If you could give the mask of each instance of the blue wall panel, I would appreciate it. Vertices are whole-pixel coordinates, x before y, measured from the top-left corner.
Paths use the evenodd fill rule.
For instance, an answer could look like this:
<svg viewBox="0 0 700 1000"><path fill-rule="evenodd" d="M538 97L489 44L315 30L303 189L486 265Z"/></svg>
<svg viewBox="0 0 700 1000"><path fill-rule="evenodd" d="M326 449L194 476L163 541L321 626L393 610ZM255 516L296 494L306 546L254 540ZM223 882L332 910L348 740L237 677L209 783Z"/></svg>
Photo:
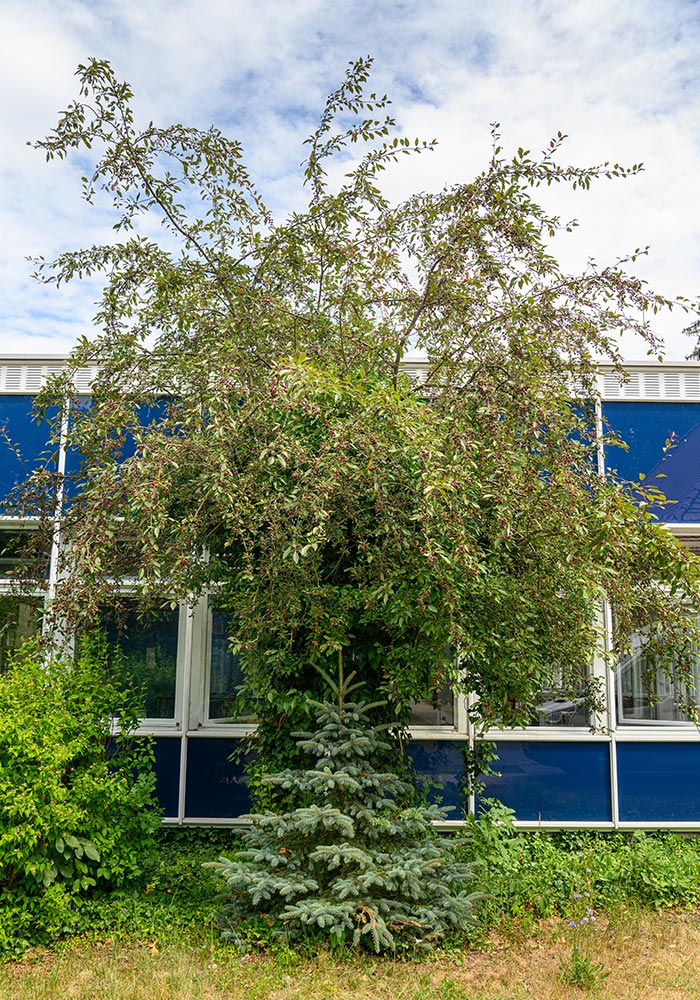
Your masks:
<svg viewBox="0 0 700 1000"><path fill-rule="evenodd" d="M74 447L68 447L66 454L65 468L66 480L64 491L66 498L70 499L76 495L83 485L82 466L84 456ZM168 401L165 399L152 405L143 404L137 408L138 419L141 426L146 427L152 424L156 425L168 415ZM136 448L133 436L130 432L126 437L119 451L119 460L124 461L135 454ZM81 410L88 412L92 406L92 397L82 397L78 404L73 403L74 408L77 404Z"/></svg>
<svg viewBox="0 0 700 1000"><path fill-rule="evenodd" d="M671 522L689 522L700 521L700 403L648 402L606 402L603 406L603 414L612 429L616 431L629 447L628 452L616 447L607 447L606 452L606 469L616 469L622 478L634 480L643 472L648 483L660 489L674 504L654 510L659 518ZM677 442L664 457L663 447L669 438Z"/></svg>
<svg viewBox="0 0 700 1000"><path fill-rule="evenodd" d="M156 795L164 812L164 816L169 818L178 816L178 804L181 738L155 738L153 742L155 759L156 787Z"/></svg>
<svg viewBox="0 0 700 1000"><path fill-rule="evenodd" d="M185 816L193 818L235 818L249 812L251 807L244 764L231 761L229 757L240 745L240 740L221 738L200 738L188 740Z"/></svg>
<svg viewBox="0 0 700 1000"><path fill-rule="evenodd" d="M418 779L436 786L430 795L431 801L438 801L441 806L449 807L450 811L446 817L447 820L461 820L464 816L464 796L462 787L464 779L465 764L464 753L464 742L440 740L418 740L409 744L409 750Z"/></svg>
<svg viewBox="0 0 700 1000"><path fill-rule="evenodd" d="M580 822L611 821L611 799L609 757L609 744L597 742L564 742L506 741L496 744L498 758L492 766L500 775L489 775L484 778L485 787L481 797L495 797L515 811L517 820L539 821Z"/></svg>
<svg viewBox="0 0 700 1000"><path fill-rule="evenodd" d="M700 822L700 743L649 742L629 743L617 743L619 811L620 820L631 822Z"/></svg>
<svg viewBox="0 0 700 1000"><path fill-rule="evenodd" d="M32 407L34 399L32 395L0 396L0 427L7 440L0 440L0 514L8 511L3 501L15 486L23 482L35 468L41 465L53 472L57 470L57 453L48 451L49 425L45 422L39 423L32 417ZM49 412L50 417L55 416L57 410ZM16 509L9 512L17 515Z"/></svg>

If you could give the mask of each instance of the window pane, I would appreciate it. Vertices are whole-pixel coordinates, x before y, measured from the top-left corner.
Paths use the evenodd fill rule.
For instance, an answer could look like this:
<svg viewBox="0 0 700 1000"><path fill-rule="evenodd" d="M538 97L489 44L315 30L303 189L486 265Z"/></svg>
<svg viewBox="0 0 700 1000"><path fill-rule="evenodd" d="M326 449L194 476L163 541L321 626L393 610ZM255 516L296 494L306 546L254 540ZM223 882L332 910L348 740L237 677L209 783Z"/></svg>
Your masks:
<svg viewBox="0 0 700 1000"><path fill-rule="evenodd" d="M134 608L127 607L118 612L105 612L100 620L109 642L118 652L114 659L123 675L123 683L139 694L141 707L140 713L144 718L171 719L175 718L175 703L179 609L164 613L156 618L139 619Z"/></svg>
<svg viewBox="0 0 700 1000"><path fill-rule="evenodd" d="M22 599L4 594L0 599L0 673L6 670L11 655L21 646L24 641L39 633L41 629L44 603L42 598Z"/></svg>
<svg viewBox="0 0 700 1000"><path fill-rule="evenodd" d="M585 666L569 667L556 666L543 673L547 683L537 692L537 700L530 712L530 720L522 724L526 727L590 727L594 709L602 710L601 700L602 696L601 686ZM503 718L497 718L490 724L495 728L504 728ZM518 707L516 702L512 707Z"/></svg>
<svg viewBox="0 0 700 1000"><path fill-rule="evenodd" d="M454 703L454 698L451 686L447 684L433 693L433 698L427 698L411 703L409 726L439 726L454 727L455 722Z"/></svg>
<svg viewBox="0 0 700 1000"><path fill-rule="evenodd" d="M253 716L243 717L236 715L235 703L239 688L242 684L244 679L239 657L231 652L229 636L230 628L230 615L213 609L210 614L209 680L208 695L208 720L214 722L254 722Z"/></svg>
<svg viewBox="0 0 700 1000"><path fill-rule="evenodd" d="M586 667L579 667L572 676L564 679L561 671L553 670L550 685L541 690L540 697L529 726L588 726L590 717L586 688Z"/></svg>
<svg viewBox="0 0 700 1000"><path fill-rule="evenodd" d="M34 532L26 530L7 528L2 528L0 532L0 578L5 579L28 580L26 579L44 580L48 578L49 570L49 550L39 539L38 535Z"/></svg>
<svg viewBox="0 0 700 1000"><path fill-rule="evenodd" d="M620 722L642 723L647 722L688 722L687 716L677 708L676 699L678 694L677 685L673 677L660 670L650 674L646 659L638 648L617 667L617 715ZM696 661L694 679L696 690L699 689L700 674L698 661Z"/></svg>

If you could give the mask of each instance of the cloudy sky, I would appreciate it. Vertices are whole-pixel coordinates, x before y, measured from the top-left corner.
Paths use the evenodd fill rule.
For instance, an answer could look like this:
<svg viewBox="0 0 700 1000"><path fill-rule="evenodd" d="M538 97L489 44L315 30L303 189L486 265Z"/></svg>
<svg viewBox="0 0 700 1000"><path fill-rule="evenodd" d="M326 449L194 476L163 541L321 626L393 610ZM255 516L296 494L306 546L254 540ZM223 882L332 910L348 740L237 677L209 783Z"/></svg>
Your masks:
<svg viewBox="0 0 700 1000"><path fill-rule="evenodd" d="M254 177L279 215L298 205L301 143L311 130L326 94L338 84L350 59L369 54L375 57L373 89L389 93L404 134L439 139L438 151L403 163L385 182L395 197L472 178L488 162L491 122L500 121L506 149L542 149L558 130L568 135L564 158L583 166L606 160L646 164L643 174L622 182L604 182L588 194L558 192L553 207L580 220L580 230L555 247L567 267L581 269L590 255L605 264L643 245L652 247L635 271L661 293L698 299L700 289L700 0L364 0L0 0L0 145L0 310L0 353L60 353L89 330L97 288L76 283L58 291L33 282L27 256L45 255L107 239L111 225L105 214L80 203L80 167L72 163L50 163L25 143L47 133L76 92L75 67L92 56L107 58L135 90L137 114L163 125L176 121L205 127L211 123L244 142ZM676 311L657 322L667 342L667 360L687 355L691 342L680 333L689 319ZM644 356L639 344L623 345L629 358Z"/></svg>

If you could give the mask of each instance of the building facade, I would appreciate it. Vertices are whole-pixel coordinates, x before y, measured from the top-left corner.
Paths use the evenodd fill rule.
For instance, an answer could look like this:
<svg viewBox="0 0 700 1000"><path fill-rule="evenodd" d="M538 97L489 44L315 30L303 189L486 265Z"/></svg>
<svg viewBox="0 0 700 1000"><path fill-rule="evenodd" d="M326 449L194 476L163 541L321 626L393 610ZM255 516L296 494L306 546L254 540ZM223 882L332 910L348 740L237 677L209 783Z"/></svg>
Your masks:
<svg viewBox="0 0 700 1000"><path fill-rule="evenodd" d="M585 667L598 676L605 693L605 714L590 719L583 700L557 690L554 677L528 728L492 730L482 737L495 745L497 758L478 798L464 793L465 750L478 750L478 737L470 730L466 699L444 691L412 707L412 751L417 771L443 787L443 804L454 807L449 824L459 824L465 808L478 811L481 797L495 797L514 810L522 826L564 827L700 829L700 732L677 711L672 680L658 675L652 698L643 680L644 660L635 652L613 672L601 660ZM158 793L167 824L233 824L249 807L244 764L229 760L255 723L234 716L232 707L241 677L238 661L228 648L228 622L212 597L204 598L193 609L184 605L147 624L127 613L117 630L117 622L106 623L144 693L142 732L152 735L155 749ZM624 383L612 371L601 371L601 418L629 447L601 447L600 465L629 479L663 477L659 484L673 504L656 513L685 544L700 552L700 362L665 366L631 363ZM70 457L62 450L47 452L46 427L32 418L33 398L48 375L61 367L61 357L14 357L0 358L0 428L6 440L0 455L0 496L6 496L40 461L59 472L70 471ZM0 513L0 670L10 650L41 626L42 611L56 583L58 538L45 560L44 582L31 594L18 595L11 581L19 550L33 522L19 519L3 508ZM94 373L85 369L76 382L77 391L87 393ZM603 609L603 627L610 633L609 609Z"/></svg>

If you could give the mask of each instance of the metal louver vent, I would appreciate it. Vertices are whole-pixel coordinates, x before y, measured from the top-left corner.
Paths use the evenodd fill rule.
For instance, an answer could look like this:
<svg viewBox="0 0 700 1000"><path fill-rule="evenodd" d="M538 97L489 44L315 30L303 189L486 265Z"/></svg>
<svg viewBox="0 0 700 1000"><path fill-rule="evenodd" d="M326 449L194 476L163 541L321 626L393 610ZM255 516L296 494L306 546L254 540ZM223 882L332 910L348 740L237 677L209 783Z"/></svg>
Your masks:
<svg viewBox="0 0 700 1000"><path fill-rule="evenodd" d="M15 366L8 366L2 368L2 377L0 380L0 385L5 392L20 391L22 387L22 368Z"/></svg>
<svg viewBox="0 0 700 1000"><path fill-rule="evenodd" d="M645 396L657 396L661 395L662 383L661 377L659 373L644 373L643 378L643 390Z"/></svg>
<svg viewBox="0 0 700 1000"><path fill-rule="evenodd" d="M38 392L42 387L44 379L43 380L44 368L35 366L25 368L24 389L29 392Z"/></svg>
<svg viewBox="0 0 700 1000"><path fill-rule="evenodd" d="M601 371L599 385L603 399L614 400L675 400L700 401L700 365L677 366L666 370L641 364L630 366L627 379L621 379L615 371ZM48 378L62 370L61 358L32 360L9 357L0 362L0 393L32 394L40 391ZM95 365L79 369L75 374L74 383L77 393L89 393L97 373ZM404 363L404 369L415 384L420 385L425 378L426 370L425 362L412 359ZM574 396L583 395L582 387L576 385L573 392Z"/></svg>
<svg viewBox="0 0 700 1000"><path fill-rule="evenodd" d="M621 381L615 372L602 372L600 385L603 398L610 400L620 399L659 400L700 400L700 370L647 371L643 369L629 371L627 381Z"/></svg>
<svg viewBox="0 0 700 1000"><path fill-rule="evenodd" d="M681 385L681 377L679 373L667 373L664 379L665 398L680 398L682 394Z"/></svg>
<svg viewBox="0 0 700 1000"><path fill-rule="evenodd" d="M606 398L618 398L621 394L622 385L617 376L611 373L604 373L602 380L602 395Z"/></svg>
<svg viewBox="0 0 700 1000"><path fill-rule="evenodd" d="M685 395L694 398L700 399L700 373L696 372L687 372L685 375Z"/></svg>
<svg viewBox="0 0 700 1000"><path fill-rule="evenodd" d="M32 394L39 392L49 377L61 371L61 364L22 363L13 362L9 363L0 363L0 391L5 393Z"/></svg>
<svg viewBox="0 0 700 1000"><path fill-rule="evenodd" d="M0 361L0 393L15 394L33 394L39 392L44 386L49 378L60 373L63 369L63 365L60 360L44 363L39 360L35 363L28 361L23 363L19 360ZM75 375L74 384L77 391L81 393L89 392L97 372L96 366L81 368Z"/></svg>
<svg viewBox="0 0 700 1000"><path fill-rule="evenodd" d="M76 372L73 382L77 391L80 392L87 392L91 389L92 383L96 375L96 368L82 368Z"/></svg>
<svg viewBox="0 0 700 1000"><path fill-rule="evenodd" d="M624 397L639 398L642 394L642 381L639 373L630 373L627 382L624 383L622 388Z"/></svg>

